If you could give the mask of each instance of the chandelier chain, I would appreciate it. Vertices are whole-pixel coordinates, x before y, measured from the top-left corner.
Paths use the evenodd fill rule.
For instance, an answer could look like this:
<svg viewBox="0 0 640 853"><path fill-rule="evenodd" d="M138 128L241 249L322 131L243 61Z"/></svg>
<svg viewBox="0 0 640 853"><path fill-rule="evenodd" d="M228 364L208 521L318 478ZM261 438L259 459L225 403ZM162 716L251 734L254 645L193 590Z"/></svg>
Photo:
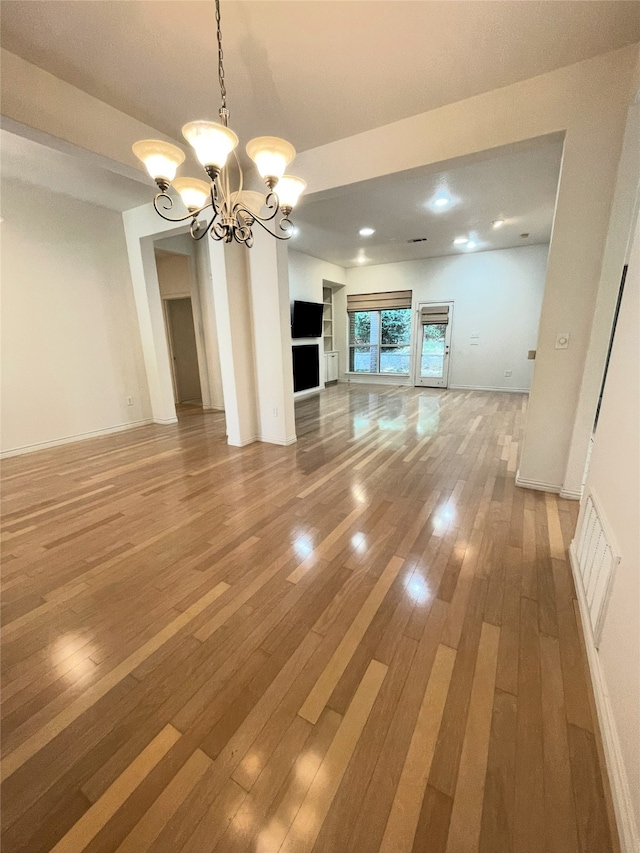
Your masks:
<svg viewBox="0 0 640 853"><path fill-rule="evenodd" d="M222 41L221 26L220 5L219 0L215 0L216 17L218 52L218 73L221 97L221 110L227 111L226 98L226 89L224 75L223 56Z"/></svg>

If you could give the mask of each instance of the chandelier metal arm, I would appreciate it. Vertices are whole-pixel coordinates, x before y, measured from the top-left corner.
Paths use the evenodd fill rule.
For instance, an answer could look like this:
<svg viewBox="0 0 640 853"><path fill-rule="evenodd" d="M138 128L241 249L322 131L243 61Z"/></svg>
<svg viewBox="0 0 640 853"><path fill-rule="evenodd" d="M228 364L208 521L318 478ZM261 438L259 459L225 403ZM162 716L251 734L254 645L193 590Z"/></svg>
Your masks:
<svg viewBox="0 0 640 853"><path fill-rule="evenodd" d="M234 206L233 213L240 212L254 220L262 222L268 222L274 219L280 209L278 196L274 191L270 191L265 200L264 206L270 211L270 215L261 216L255 212L248 209L241 202L237 202Z"/></svg>
<svg viewBox="0 0 640 853"><path fill-rule="evenodd" d="M285 235L280 235L271 230L264 222L270 222L274 217L270 217L267 219L262 219L259 217L254 217L254 222L258 224L268 233L275 238L279 240L285 241L291 238L293 231L292 232L293 227L291 221L285 216L277 223L277 227L283 231Z"/></svg>
<svg viewBox="0 0 640 853"><path fill-rule="evenodd" d="M215 214L209 223L208 222L205 226L201 228L198 219L194 216L193 220L190 226L190 232L192 237L196 240L201 240L209 232L215 218Z"/></svg>
<svg viewBox="0 0 640 853"><path fill-rule="evenodd" d="M204 210L212 206L211 202L205 205L201 208L193 212L190 212L183 216L175 217L167 216L163 211L167 211L172 209L174 205L173 199L165 192L160 192L154 197L153 204L156 211L165 221L172 222L180 222L185 221L200 214ZM160 204L161 200L167 204Z"/></svg>
<svg viewBox="0 0 640 853"><path fill-rule="evenodd" d="M293 226L287 215L283 215L281 220L276 223L275 218L280 210L277 194L272 191L266 196L265 205L270 212L268 216L260 216L239 202L233 206L233 222L225 221L224 211L220 199L219 191L216 183L212 183L210 201L199 209L190 211L185 216L170 216L166 213L174 208L174 201L168 192L158 192L154 198L153 204L156 211L165 221L178 223L191 219L190 234L196 240L200 240L208 233L213 240L229 242L235 241L245 245L249 248L253 245L252 225L258 223L265 231L278 240L286 241L292 236ZM202 227L198 219L202 213L209 209L212 213L210 220ZM267 227L273 221L274 228ZM284 233L278 234L278 230Z"/></svg>

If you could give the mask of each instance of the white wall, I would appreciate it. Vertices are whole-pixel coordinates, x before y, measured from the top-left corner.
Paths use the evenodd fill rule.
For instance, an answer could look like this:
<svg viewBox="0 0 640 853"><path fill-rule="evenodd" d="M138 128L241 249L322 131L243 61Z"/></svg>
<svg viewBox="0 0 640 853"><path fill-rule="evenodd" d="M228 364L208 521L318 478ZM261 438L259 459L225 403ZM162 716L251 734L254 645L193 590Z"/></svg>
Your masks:
<svg viewBox="0 0 640 853"><path fill-rule="evenodd" d="M635 819L635 826L619 814L619 822L628 852L640 850L640 678L640 537L638 532L640 517L640 336L638 320L640 316L640 227L637 227L629 266L584 494L593 493L612 534L621 559L617 571L601 637L598 659L610 706L629 788L631 813ZM605 742L608 727L604 720Z"/></svg>
<svg viewBox="0 0 640 853"><path fill-rule="evenodd" d="M323 299L323 281L339 284L345 284L347 271L342 267L293 250L289 247L288 255L290 299L321 303ZM346 309L345 289L334 289L334 349L342 352L340 370L344 371L344 352L346 345L345 331L341 323L336 323L335 316L344 316ZM323 338L294 339L293 345L310 344L318 344L320 355L320 388L324 387L325 375ZM298 395L310 393L305 390Z"/></svg>
<svg viewBox="0 0 640 853"><path fill-rule="evenodd" d="M22 183L4 180L2 196L2 346L2 452L25 450L145 421L151 416L138 327L136 320L121 214ZM133 396L133 405L127 405L127 396Z"/></svg>
<svg viewBox="0 0 640 853"><path fill-rule="evenodd" d="M422 260L354 268L347 270L347 294L411 289L413 309L421 302L454 301L449 376L449 387L527 391L530 387L534 362L527 359L528 350L536 349L540 314L545 281L548 245L534 246L466 254ZM385 377L380 380L412 385L412 377ZM350 374L347 379L367 382L367 377ZM348 365L346 347L341 354L341 365ZM471 345L472 333L479 333L478 345ZM339 320L346 328L346 313ZM505 371L512 371L511 377L505 377Z"/></svg>
<svg viewBox="0 0 640 853"><path fill-rule="evenodd" d="M191 291L191 286L188 256L181 254L156 252L156 260L160 292L163 299L174 297L190 297Z"/></svg>

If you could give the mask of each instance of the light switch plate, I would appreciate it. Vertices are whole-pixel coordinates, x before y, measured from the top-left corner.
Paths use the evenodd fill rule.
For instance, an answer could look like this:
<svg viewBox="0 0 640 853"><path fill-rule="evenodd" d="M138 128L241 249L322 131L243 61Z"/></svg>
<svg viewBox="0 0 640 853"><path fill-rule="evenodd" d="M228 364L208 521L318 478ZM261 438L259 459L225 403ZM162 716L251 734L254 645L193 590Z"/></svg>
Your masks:
<svg viewBox="0 0 640 853"><path fill-rule="evenodd" d="M556 341L555 346L556 349L566 349L568 348L570 336L569 333L558 333L556 337Z"/></svg>

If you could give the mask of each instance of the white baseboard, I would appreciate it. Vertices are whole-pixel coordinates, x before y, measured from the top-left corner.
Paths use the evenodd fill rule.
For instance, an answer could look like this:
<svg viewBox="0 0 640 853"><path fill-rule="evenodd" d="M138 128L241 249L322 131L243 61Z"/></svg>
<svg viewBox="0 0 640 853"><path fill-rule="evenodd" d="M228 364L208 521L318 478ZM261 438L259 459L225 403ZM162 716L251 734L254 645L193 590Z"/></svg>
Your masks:
<svg viewBox="0 0 640 853"><path fill-rule="evenodd" d="M555 484L547 483L531 479L522 478L518 472L515 479L515 483L518 487L554 493L565 499L574 500L581 500L582 496L582 490L578 491L566 489Z"/></svg>
<svg viewBox="0 0 640 853"><path fill-rule="evenodd" d="M342 381L373 384L400 385L404 386L409 385L413 385L413 381L411 377L406 375L382 374L360 374L346 372ZM436 390L471 390L529 394L529 388L509 388L494 386L462 385L455 385L451 384L446 388L436 388Z"/></svg>
<svg viewBox="0 0 640 853"><path fill-rule="evenodd" d="M385 385L403 386L412 385L412 380L410 376L405 375L383 374L364 374L346 372L342 381L349 383L378 384Z"/></svg>
<svg viewBox="0 0 640 853"><path fill-rule="evenodd" d="M274 438L261 435L257 435L247 439L235 440L228 438L227 443L228 445L236 447L244 447L256 442L261 442L279 445L282 446L288 446L297 442L297 437L296 435L286 438L287 439Z"/></svg>
<svg viewBox="0 0 640 853"><path fill-rule="evenodd" d="M640 833L636 822L628 779L622 755L622 750L603 672L594 640L588 608L573 541L569 549L569 557L578 599L579 608L582 621L591 680L593 685L595 701L613 802L622 853L638 853L640 849Z"/></svg>
<svg viewBox="0 0 640 853"><path fill-rule="evenodd" d="M293 444L297 442L297 437L296 435L289 437L285 439L275 438L261 435L257 437L257 440L261 442L274 444L282 446L288 446Z"/></svg>
<svg viewBox="0 0 640 853"><path fill-rule="evenodd" d="M148 418L128 423L116 425L108 428L71 435L49 441L41 442L9 449L0 453L0 458L6 458L46 449L66 444L107 435L135 428L153 423L152 419Z"/></svg>
<svg viewBox="0 0 640 853"><path fill-rule="evenodd" d="M528 394L530 390L529 388L514 388L494 386L463 385L455 385L451 384L447 387L451 390L472 390L489 391L513 393L523 393Z"/></svg>
<svg viewBox="0 0 640 853"><path fill-rule="evenodd" d="M531 479L522 478L518 472L515 479L515 483L518 487L560 494L560 487L559 485L547 483Z"/></svg>
<svg viewBox="0 0 640 853"><path fill-rule="evenodd" d="M169 425L173 424L178 423L178 417L168 418L164 419L160 418L153 418L151 422L160 425Z"/></svg>
<svg viewBox="0 0 640 853"><path fill-rule="evenodd" d="M294 392L294 400L301 399L310 396L318 394L323 390L324 390L323 386L317 386L310 389L301 390L303 391Z"/></svg>
<svg viewBox="0 0 640 853"><path fill-rule="evenodd" d="M581 501L583 494L583 489L578 490L566 489L564 487L560 490L559 494L561 498L572 500L576 500Z"/></svg>
<svg viewBox="0 0 640 853"><path fill-rule="evenodd" d="M245 439L232 439L227 436L227 444L231 446L238 447L244 447L254 443L259 440L257 436L255 436Z"/></svg>
<svg viewBox="0 0 640 853"><path fill-rule="evenodd" d="M223 407L211 405L209 406L203 406L203 411L223 412L225 411Z"/></svg>

